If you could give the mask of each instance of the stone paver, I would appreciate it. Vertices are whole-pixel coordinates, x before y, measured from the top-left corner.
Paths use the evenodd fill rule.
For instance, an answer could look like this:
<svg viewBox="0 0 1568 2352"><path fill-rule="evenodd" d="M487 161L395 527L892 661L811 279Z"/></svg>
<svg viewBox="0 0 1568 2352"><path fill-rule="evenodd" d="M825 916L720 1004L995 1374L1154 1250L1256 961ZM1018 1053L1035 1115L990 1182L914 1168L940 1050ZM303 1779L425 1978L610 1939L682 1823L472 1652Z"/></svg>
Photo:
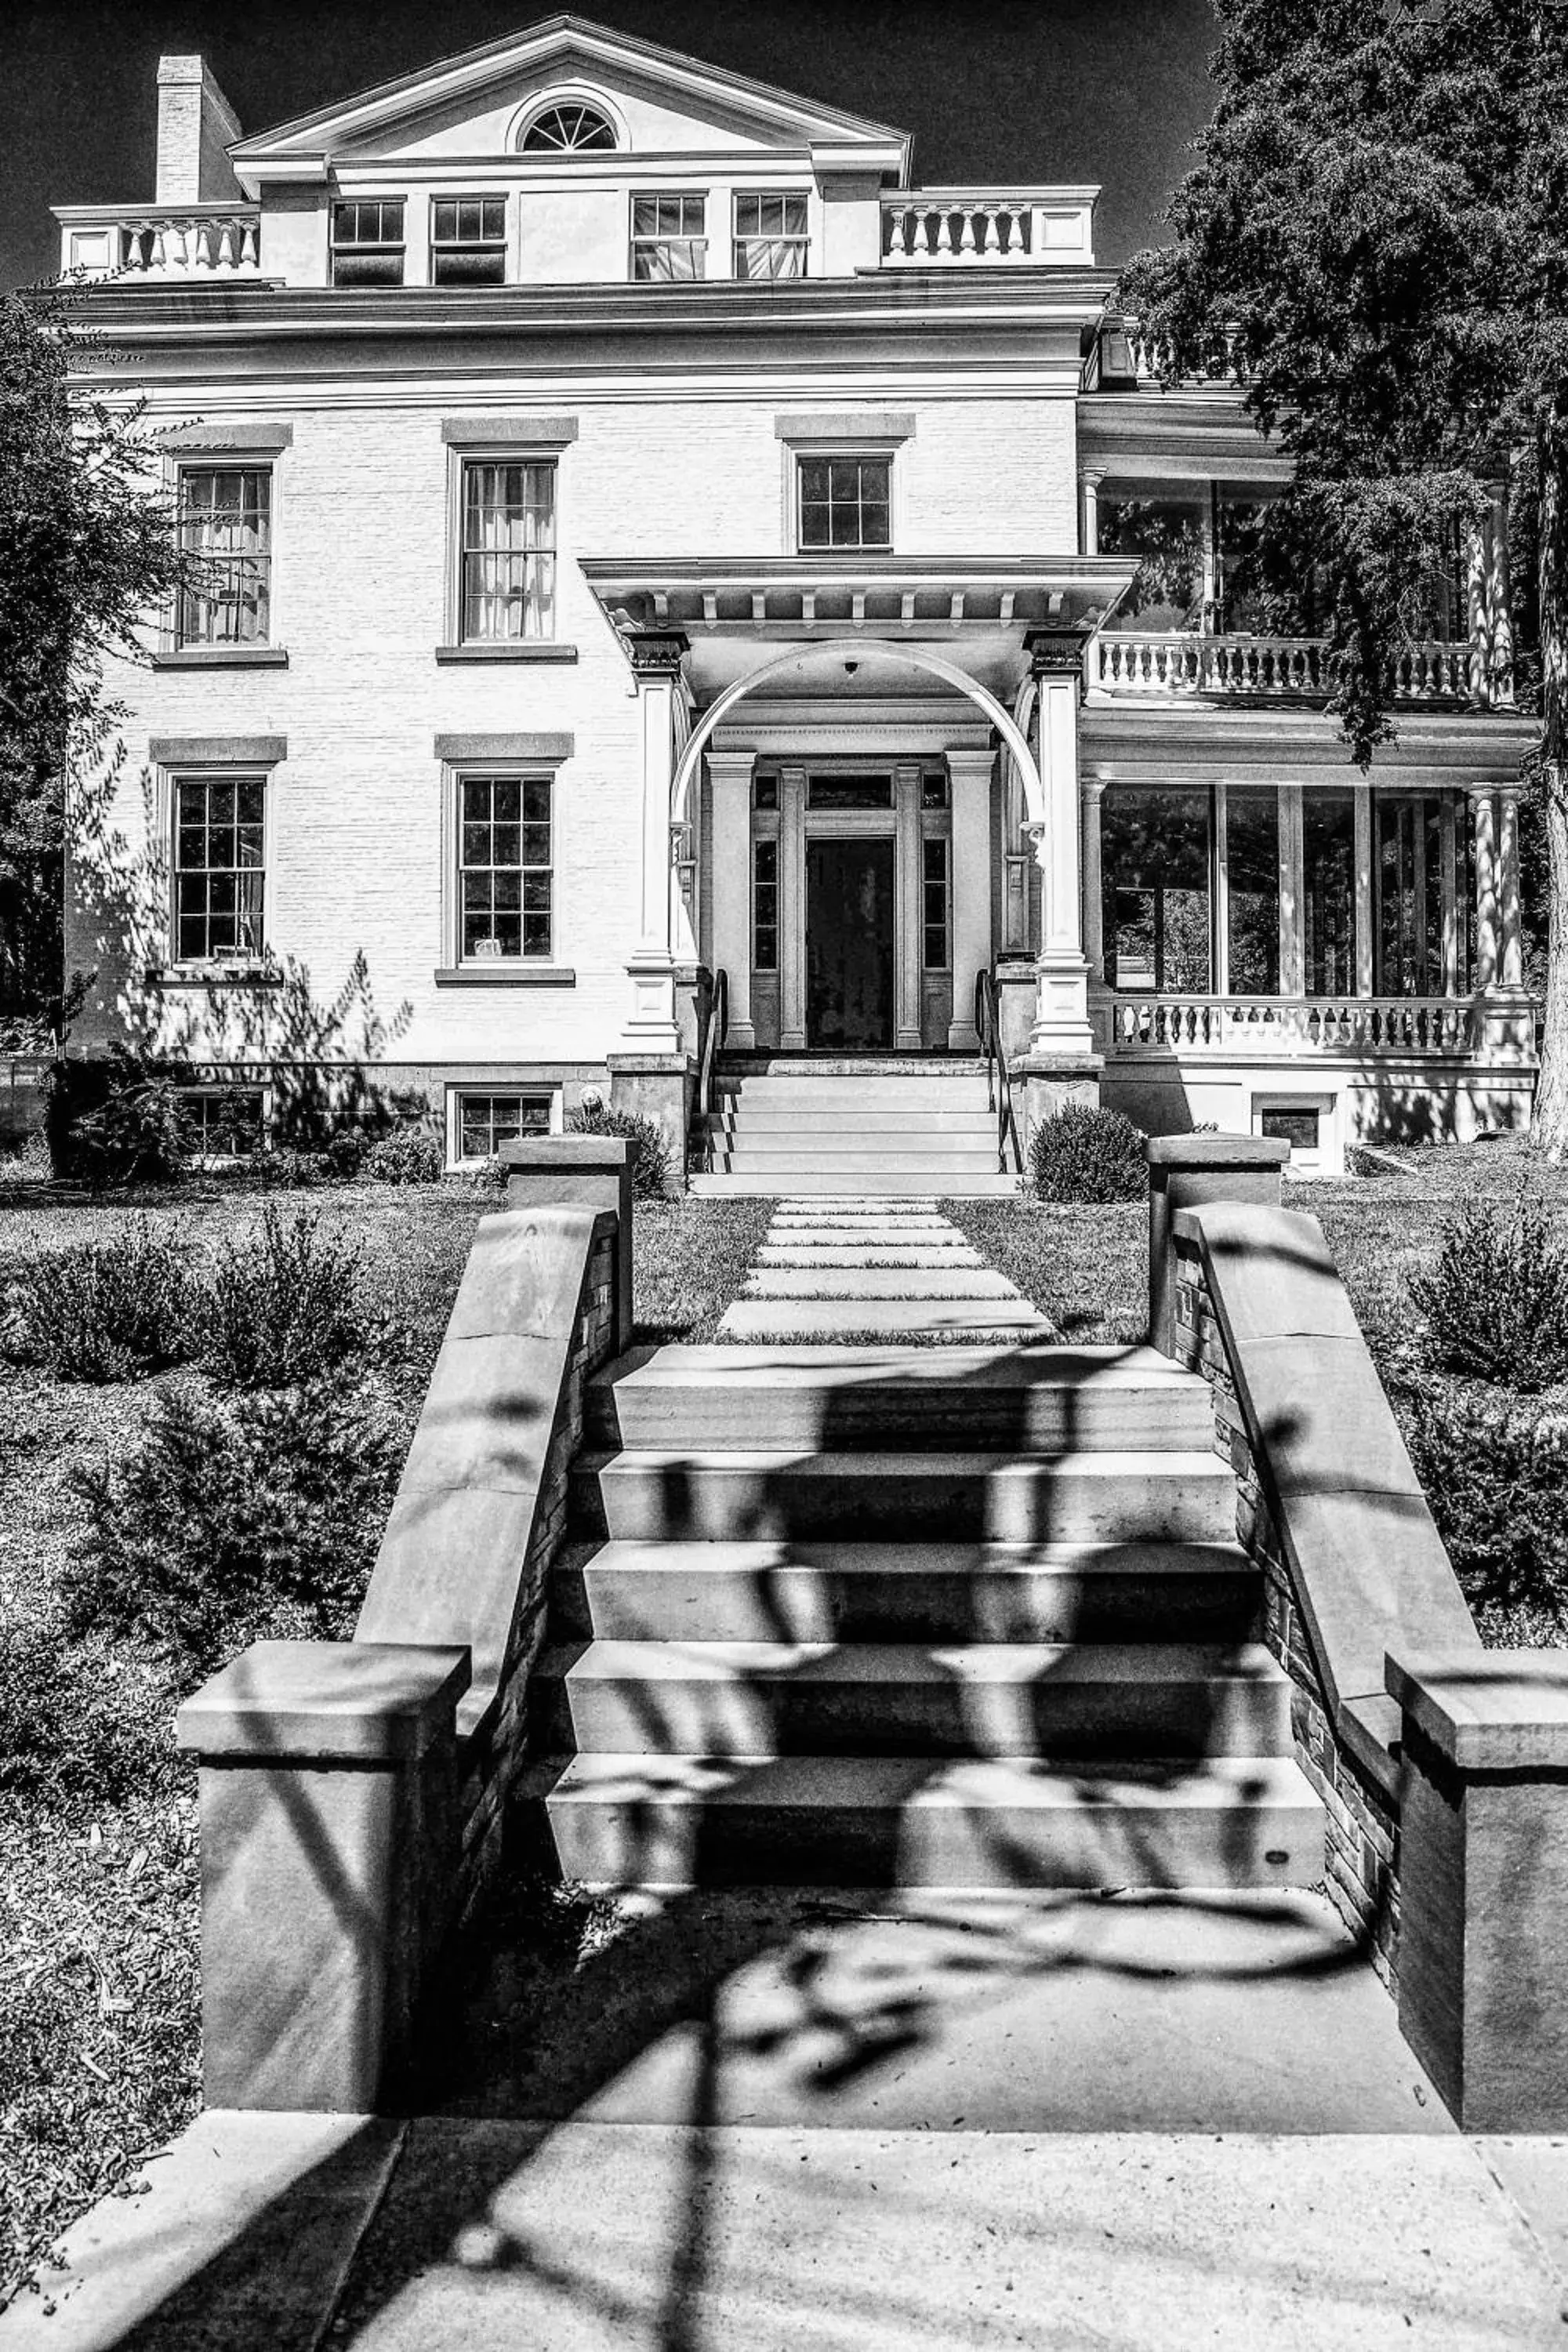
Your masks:
<svg viewBox="0 0 1568 2352"><path fill-rule="evenodd" d="M905 1202L826 1197L780 1200L742 1297L731 1304L720 1326L720 1338L732 1341L931 1337L947 1339L992 1335L1026 1340L1052 1339L1053 1328L1005 1277L988 1266L961 1232L925 1198Z"/></svg>

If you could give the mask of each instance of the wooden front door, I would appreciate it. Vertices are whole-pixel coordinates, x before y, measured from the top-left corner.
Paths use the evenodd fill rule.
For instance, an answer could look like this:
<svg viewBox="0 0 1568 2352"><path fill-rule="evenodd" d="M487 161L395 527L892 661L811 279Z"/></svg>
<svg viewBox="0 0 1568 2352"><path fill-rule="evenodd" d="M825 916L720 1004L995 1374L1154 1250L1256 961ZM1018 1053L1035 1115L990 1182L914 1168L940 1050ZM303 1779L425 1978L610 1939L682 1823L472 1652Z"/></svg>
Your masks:
<svg viewBox="0 0 1568 2352"><path fill-rule="evenodd" d="M891 837L816 839L806 845L806 1029L808 1047L818 1050L887 1050L894 1044L895 843Z"/></svg>

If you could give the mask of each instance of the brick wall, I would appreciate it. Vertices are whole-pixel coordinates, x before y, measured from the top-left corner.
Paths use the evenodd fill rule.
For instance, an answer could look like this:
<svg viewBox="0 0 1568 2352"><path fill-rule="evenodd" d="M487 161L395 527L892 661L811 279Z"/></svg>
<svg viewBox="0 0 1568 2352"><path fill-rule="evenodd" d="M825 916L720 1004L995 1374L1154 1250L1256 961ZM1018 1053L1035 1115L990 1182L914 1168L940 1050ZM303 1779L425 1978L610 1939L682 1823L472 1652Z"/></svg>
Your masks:
<svg viewBox="0 0 1568 2352"><path fill-rule="evenodd" d="M467 1915L500 1864L507 1799L525 1759L528 1736L528 1685L545 1630L550 1572L566 1532L571 1465L583 1442L585 1388L591 1377L616 1354L616 1225L607 1214L596 1225L532 1526L512 1643L495 1706L481 1731L465 1743L460 1754L461 1861L457 1902L458 1916Z"/></svg>
<svg viewBox="0 0 1568 2352"><path fill-rule="evenodd" d="M597 1063L620 1041L631 1003L626 966L637 942L642 845L642 716L623 652L579 569L582 556L777 555L787 551L786 449L773 425L790 409L875 407L861 376L852 395L829 382L773 394L552 387L525 399L505 385L416 386L402 403L330 381L269 386L263 375L235 390L195 378L160 389L157 412L218 425L258 415L292 428L275 462L272 643L287 651L288 668L152 669L111 663L106 690L125 704L125 761L104 820L125 842L107 878L78 866L67 964L99 976L75 1039L83 1047L121 1034L166 936L166 884L148 869L160 840L149 747L154 738L283 737L288 751L270 782L266 925L270 946L308 970L318 999L330 1000L362 947L382 1035L374 1057L447 1069ZM439 733L571 733L555 794L555 962L575 971L570 987L437 988L433 973L447 961ZM578 436L559 453L556 639L575 660L437 664L435 650L449 637L450 470L442 415L468 415L500 397L509 416L538 407L576 415ZM1023 553L1075 545L1075 415L1070 396L910 396L891 364L882 398L914 415L916 430L899 455L898 545L910 555ZM184 988L165 999L164 1040L225 1059L206 992ZM126 897L138 905L141 937L127 937ZM216 992L233 1013L245 991Z"/></svg>
<svg viewBox="0 0 1568 2352"><path fill-rule="evenodd" d="M1265 1591L1264 1637L1293 1683L1291 1717L1297 1759L1323 1803L1327 1819L1325 1876L1329 1895L1391 1991L1395 1991L1398 1916L1398 1819L1333 1732L1321 1675L1262 1484L1197 1248L1179 1234L1175 1237L1176 1265L1174 1350L1177 1360L1202 1374L1214 1393L1216 1451L1237 1478L1237 1538L1263 1570Z"/></svg>

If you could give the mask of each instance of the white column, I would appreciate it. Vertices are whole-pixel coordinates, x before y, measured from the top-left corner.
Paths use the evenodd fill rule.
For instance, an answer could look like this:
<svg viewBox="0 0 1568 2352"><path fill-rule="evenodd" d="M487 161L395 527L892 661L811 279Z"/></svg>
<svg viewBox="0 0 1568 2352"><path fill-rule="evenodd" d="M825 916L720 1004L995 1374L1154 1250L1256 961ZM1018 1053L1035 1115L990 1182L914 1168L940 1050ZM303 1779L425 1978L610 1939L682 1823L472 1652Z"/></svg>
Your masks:
<svg viewBox="0 0 1568 2352"><path fill-rule="evenodd" d="M715 972L721 969L727 974L730 1013L729 1043L738 1050L752 1050L755 1042L751 1006L752 863L751 813L755 751L710 752L707 759L711 781L712 831L710 846L712 927L709 958Z"/></svg>
<svg viewBox="0 0 1568 2352"><path fill-rule="evenodd" d="M1499 872L1501 941L1501 984L1507 990L1521 990L1523 985L1518 829L1518 787L1511 785L1500 786Z"/></svg>
<svg viewBox="0 0 1568 2352"><path fill-rule="evenodd" d="M1214 786L1214 854L1212 991L1222 999L1230 993L1228 887L1228 806L1226 782L1222 779Z"/></svg>
<svg viewBox="0 0 1568 2352"><path fill-rule="evenodd" d="M1354 900L1356 995L1369 998L1374 992L1373 924L1374 920L1373 813L1370 783L1361 780L1354 783Z"/></svg>
<svg viewBox="0 0 1568 2352"><path fill-rule="evenodd" d="M1101 833L1102 803L1105 786L1103 779L1093 777L1081 779L1083 938L1089 985L1092 989L1104 983L1102 836Z"/></svg>
<svg viewBox="0 0 1568 2352"><path fill-rule="evenodd" d="M894 795L896 831L895 892L895 1046L898 1051L919 1051L923 1044L923 879L921 767L912 763L894 766Z"/></svg>
<svg viewBox="0 0 1568 2352"><path fill-rule="evenodd" d="M1280 994L1287 998L1300 998L1306 993L1306 959L1303 919L1304 907L1302 787L1287 783L1279 789L1279 834L1280 926Z"/></svg>
<svg viewBox="0 0 1568 2352"><path fill-rule="evenodd" d="M1491 659L1491 698L1495 706L1514 707L1513 667L1507 498L1500 488L1493 498L1489 517L1488 598Z"/></svg>
<svg viewBox="0 0 1568 2352"><path fill-rule="evenodd" d="M973 1018L976 974L991 968L993 879L992 782L994 753L987 751L952 751L948 755L952 803L951 883L952 897L952 1010L947 1042L951 1051L978 1051L980 1041Z"/></svg>
<svg viewBox="0 0 1568 2352"><path fill-rule="evenodd" d="M801 1051L805 1047L805 813L806 781L805 769L785 767L780 774L779 877L780 911L780 1048L784 1051Z"/></svg>
<svg viewBox="0 0 1568 2352"><path fill-rule="evenodd" d="M1100 471L1086 470L1080 475L1082 554L1094 557L1100 551L1099 530L1098 491L1104 476Z"/></svg>
<svg viewBox="0 0 1568 2352"><path fill-rule="evenodd" d="M1471 984L1477 993L1496 987L1499 967L1499 913L1494 788L1489 784L1468 790L1474 832L1475 883L1477 900L1477 959Z"/></svg>
<svg viewBox="0 0 1568 2352"><path fill-rule="evenodd" d="M1458 996L1461 930L1461 917L1458 889L1458 827L1454 797L1445 794L1441 806L1440 825L1442 955L1442 993L1450 998Z"/></svg>
<svg viewBox="0 0 1568 2352"><path fill-rule="evenodd" d="M670 634L632 640L631 651L643 723L642 858L638 940L627 968L632 985L632 1001L625 1032L627 1047L641 1053L678 1054L682 1045L676 1020L671 906L671 789L675 761L675 694L685 637Z"/></svg>
<svg viewBox="0 0 1568 2352"><path fill-rule="evenodd" d="M1088 969L1083 951L1078 766L1078 717L1081 656L1075 643L1070 649L1040 649L1035 656L1040 678L1040 766L1046 801L1046 822L1032 829L1043 879L1042 949L1037 966L1036 1020L1029 1048L1031 1055L1081 1060L1093 1055L1087 992Z"/></svg>

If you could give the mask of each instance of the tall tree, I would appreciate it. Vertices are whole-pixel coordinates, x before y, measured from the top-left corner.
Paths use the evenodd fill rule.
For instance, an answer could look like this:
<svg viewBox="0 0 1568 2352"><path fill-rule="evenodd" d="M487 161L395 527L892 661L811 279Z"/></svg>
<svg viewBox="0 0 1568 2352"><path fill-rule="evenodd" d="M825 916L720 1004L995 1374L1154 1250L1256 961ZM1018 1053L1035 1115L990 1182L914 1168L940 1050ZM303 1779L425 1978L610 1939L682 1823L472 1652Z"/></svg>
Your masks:
<svg viewBox="0 0 1568 2352"><path fill-rule="evenodd" d="M121 713L104 693L102 663L109 653L143 657L138 628L174 590L184 569L173 499L163 490L141 404L79 394L70 384L73 367L103 349L82 323L80 294L65 286L0 298L0 1015L10 1028L46 1027L58 1017L63 989L63 892L69 782L101 759Z"/></svg>
<svg viewBox="0 0 1568 2352"><path fill-rule="evenodd" d="M1130 262L1118 289L1121 305L1164 350L1168 373L1233 373L1253 415L1295 460L1295 484L1268 514L1263 557L1280 583L1314 571L1331 601L1332 700L1351 751L1364 767L1394 731L1386 702L1390 659L1424 627L1433 582L1458 542L1481 532L1500 489L1510 502L1519 632L1512 654L1517 691L1542 718L1539 764L1549 863L1546 1040L1534 1118L1537 1141L1555 1158L1568 1147L1568 6L1548 0L1215 0L1223 37L1213 62L1215 110L1168 215L1175 243Z"/></svg>

